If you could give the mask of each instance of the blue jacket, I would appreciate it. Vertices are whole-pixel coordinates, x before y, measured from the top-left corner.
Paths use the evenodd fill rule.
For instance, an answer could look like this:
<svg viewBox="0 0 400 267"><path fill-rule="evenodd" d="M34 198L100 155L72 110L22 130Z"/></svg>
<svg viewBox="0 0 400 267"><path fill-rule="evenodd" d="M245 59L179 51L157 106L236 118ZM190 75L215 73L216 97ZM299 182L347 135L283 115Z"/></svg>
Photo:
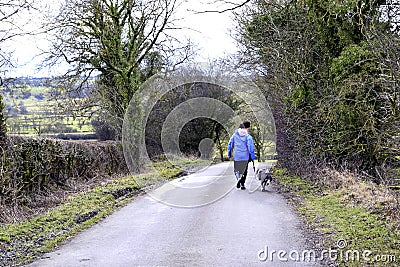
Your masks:
<svg viewBox="0 0 400 267"><path fill-rule="evenodd" d="M247 133L247 131L243 129L237 129L230 139L229 143L228 144L228 156L230 159L232 149L234 149L234 161L239 161L250 160L248 159L254 160L256 159L254 151L254 143L253 139L251 135Z"/></svg>

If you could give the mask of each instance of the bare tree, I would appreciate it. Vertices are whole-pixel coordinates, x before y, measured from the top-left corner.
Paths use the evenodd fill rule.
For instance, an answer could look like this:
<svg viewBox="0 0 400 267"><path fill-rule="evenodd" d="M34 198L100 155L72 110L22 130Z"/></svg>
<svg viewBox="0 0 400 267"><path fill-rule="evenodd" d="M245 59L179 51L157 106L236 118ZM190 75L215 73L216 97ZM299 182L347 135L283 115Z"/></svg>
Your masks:
<svg viewBox="0 0 400 267"><path fill-rule="evenodd" d="M95 85L90 84L91 97L95 97L88 107L97 106L105 114L104 121L112 126L120 134L124 114L131 98L142 82L160 70L180 63L189 57L190 45L183 45L174 38L172 30L176 29L174 14L179 4L178 0L152 0L148 1L130 0L66 0L61 6L59 14L52 18L47 26L48 31L52 37L52 47L48 54L46 63L51 65L63 62L68 63L69 68L62 81L68 81L64 85L70 90L84 91L90 77L97 77Z"/></svg>
<svg viewBox="0 0 400 267"><path fill-rule="evenodd" d="M10 0L6 1L1 1L0 4L0 70L2 75L6 68L13 65L11 59L12 51L8 51L4 47L4 43L18 36L21 36L27 34L23 27L29 21L27 20L21 24L21 19L20 14L26 11L34 8L31 0Z"/></svg>
<svg viewBox="0 0 400 267"><path fill-rule="evenodd" d="M23 11L32 8L32 1L28 0L9 0L5 1L1 1L0 4L0 89L5 85L4 76L5 71L8 67L13 66L11 59L12 51L8 51L4 46L5 42L12 39L25 33L20 23L17 23L18 15ZM6 129L5 122L5 118L3 114L4 105L2 101L2 96L0 93L0 145L5 139Z"/></svg>

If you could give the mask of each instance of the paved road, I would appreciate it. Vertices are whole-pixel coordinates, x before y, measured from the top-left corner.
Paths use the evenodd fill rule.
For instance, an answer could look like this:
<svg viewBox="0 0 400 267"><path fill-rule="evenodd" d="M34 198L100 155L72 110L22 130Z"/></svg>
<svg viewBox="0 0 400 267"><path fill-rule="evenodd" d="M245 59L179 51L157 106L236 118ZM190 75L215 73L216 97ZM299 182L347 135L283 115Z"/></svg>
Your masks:
<svg viewBox="0 0 400 267"><path fill-rule="evenodd" d="M252 179L253 170L250 170L246 191L236 189L231 163L224 163L212 166L193 175L176 180L137 199L93 227L79 234L73 239L56 251L46 254L39 260L28 266L58 266L62 267L73 266L220 266L305 266L306 262L296 262L290 259L297 255L288 253L296 250L301 253L305 246L300 223L296 216L290 209L283 197L274 191L273 187L269 187L267 192L263 192L258 188L259 182ZM278 255L274 251L282 250L288 252L281 258L289 260L286 262L278 260ZM268 248L268 254L263 252Z"/></svg>

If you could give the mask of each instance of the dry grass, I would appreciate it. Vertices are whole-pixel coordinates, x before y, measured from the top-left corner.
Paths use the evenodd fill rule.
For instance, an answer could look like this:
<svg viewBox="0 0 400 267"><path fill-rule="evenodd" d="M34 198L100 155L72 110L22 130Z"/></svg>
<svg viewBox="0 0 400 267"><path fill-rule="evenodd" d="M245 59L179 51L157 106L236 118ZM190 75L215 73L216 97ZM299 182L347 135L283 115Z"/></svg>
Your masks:
<svg viewBox="0 0 400 267"><path fill-rule="evenodd" d="M120 178L119 174L113 177L105 175L95 177L89 180L80 180L76 179L67 181L67 183L61 187L48 188L47 190L33 194L28 198L21 202L20 200L11 203L0 205L0 225L11 223L16 223L36 217L55 207L69 198L77 195L83 192L87 192L99 185L104 185L113 180Z"/></svg>
<svg viewBox="0 0 400 267"><path fill-rule="evenodd" d="M321 252L322 249L337 248L338 240L346 240L346 251L373 251L373 258L356 261L349 261L343 258L331 261L323 262L323 265L336 266L398 266L398 258L400 229L399 194L385 187L366 181L365 177L361 177L349 172L340 172L329 169L318 170L313 176L303 177L290 174L281 169L275 173L281 190L289 191L291 200L296 199L294 207L305 218L309 236L310 246ZM378 257L384 255L388 256L384 261Z"/></svg>
<svg viewBox="0 0 400 267"><path fill-rule="evenodd" d="M364 208L372 213L377 214L386 221L388 225L394 226L396 229L400 230L400 192L389 189L386 185L378 185L372 182L367 182L366 178L349 172L341 172L329 169L323 169L319 175L318 182L324 187L333 190L338 190L343 196L343 201L354 206L359 206Z"/></svg>

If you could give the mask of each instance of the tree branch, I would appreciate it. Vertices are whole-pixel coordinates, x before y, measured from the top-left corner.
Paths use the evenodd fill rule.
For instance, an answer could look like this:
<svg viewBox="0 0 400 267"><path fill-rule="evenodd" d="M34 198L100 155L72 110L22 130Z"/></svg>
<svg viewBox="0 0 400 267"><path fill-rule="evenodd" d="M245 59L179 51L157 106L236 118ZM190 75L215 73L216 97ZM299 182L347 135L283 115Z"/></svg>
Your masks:
<svg viewBox="0 0 400 267"><path fill-rule="evenodd" d="M227 8L220 10L206 10L202 11L188 10L194 12L194 14L214 13L219 13L219 14L228 12L236 10L242 7L251 2L251 0L247 0L242 3L239 4L227 1L215 1L214 3L218 2L222 2L225 4L230 4L235 6L228 8Z"/></svg>

